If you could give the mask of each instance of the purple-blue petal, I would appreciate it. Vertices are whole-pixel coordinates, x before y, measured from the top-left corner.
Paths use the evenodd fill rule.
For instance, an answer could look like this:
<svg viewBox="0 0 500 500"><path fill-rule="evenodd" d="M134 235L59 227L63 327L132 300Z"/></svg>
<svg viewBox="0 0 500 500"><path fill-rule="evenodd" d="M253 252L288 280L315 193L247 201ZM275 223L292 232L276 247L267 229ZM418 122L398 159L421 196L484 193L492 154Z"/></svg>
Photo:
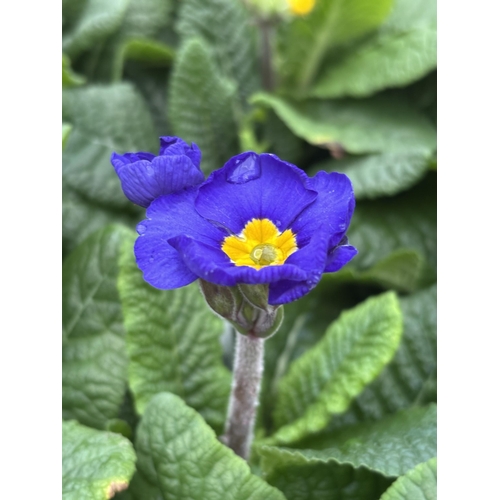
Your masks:
<svg viewBox="0 0 500 500"><path fill-rule="evenodd" d="M315 191L306 187L309 179L303 171L271 154L258 154L251 152L246 152L232 158L220 169L212 173L200 189L195 205L199 214L237 234L241 232L247 222L255 218L271 220L283 232L303 210L315 201L317 195Z"/></svg>
<svg viewBox="0 0 500 500"><path fill-rule="evenodd" d="M328 233L320 232L314 234L309 244L293 254L287 259L286 263L296 265L302 269L307 273L307 279L300 281L283 280L270 284L269 291L269 302L272 306L291 302L300 298L309 292L317 285L320 280L326 264L328 247L330 239Z"/></svg>
<svg viewBox="0 0 500 500"><path fill-rule="evenodd" d="M354 193L351 182L345 174L339 173L327 173L321 170L309 182L309 187L319 194L315 202L305 209L293 223L292 230L297 236L298 246L304 245L318 230L327 231L330 235L330 248L336 246L341 240L345 234L349 225L355 205Z"/></svg>
<svg viewBox="0 0 500 500"><path fill-rule="evenodd" d="M185 155L189 157L193 163L195 167L200 168L201 158L201 152L196 144L194 143L190 146L184 141L178 137L172 136L164 136L160 138L160 146L159 155Z"/></svg>
<svg viewBox="0 0 500 500"><path fill-rule="evenodd" d="M178 252L168 243L169 239L182 234L188 235L196 240L214 245L223 239L224 234L218 229L197 214L194 208L194 199L196 195L197 188L191 188L186 190L161 197L152 202L147 211L147 219L138 224L137 229L139 236L135 245L135 253L138 266L144 273L144 279L154 287L162 289L172 289L189 284L198 277L184 263Z"/></svg>
<svg viewBox="0 0 500 500"><path fill-rule="evenodd" d="M151 153L147 152L140 152L133 153L127 153L120 155L116 153L112 153L111 158L111 162L116 171L118 175L123 167L142 160L152 161L155 156Z"/></svg>
<svg viewBox="0 0 500 500"><path fill-rule="evenodd" d="M141 160L122 167L118 173L124 193L132 202L147 208L155 198L199 184L205 179L203 173L193 165L192 161L185 155L156 156L151 161Z"/></svg>
<svg viewBox="0 0 500 500"><path fill-rule="evenodd" d="M324 272L335 272L339 270L351 260L358 252L356 248L350 245L342 245L334 248L328 255L326 267Z"/></svg>
<svg viewBox="0 0 500 500"><path fill-rule="evenodd" d="M307 273L297 265L286 263L282 265L264 267L258 270L248 266L235 266L221 249L219 245L207 244L187 236L178 236L169 240L170 244L177 249L187 267L195 274L201 278L212 283L225 286L233 286L238 283L255 284L264 284L286 279L294 281L307 279Z"/></svg>

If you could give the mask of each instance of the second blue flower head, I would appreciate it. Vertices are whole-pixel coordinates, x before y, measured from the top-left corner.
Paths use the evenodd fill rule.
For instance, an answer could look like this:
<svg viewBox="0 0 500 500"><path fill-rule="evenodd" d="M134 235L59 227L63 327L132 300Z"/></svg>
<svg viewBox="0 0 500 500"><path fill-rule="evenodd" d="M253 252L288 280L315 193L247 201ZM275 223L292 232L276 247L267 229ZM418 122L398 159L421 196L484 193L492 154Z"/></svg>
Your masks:
<svg viewBox="0 0 500 500"><path fill-rule="evenodd" d="M121 182L123 191L129 200L138 205L147 208L153 200L163 195L179 191L187 187L202 184L204 176L200 168L201 152L194 142L191 147L178 137L166 137L160 137L160 148L158 157L148 152L126 153L122 155L112 153L111 162Z"/></svg>

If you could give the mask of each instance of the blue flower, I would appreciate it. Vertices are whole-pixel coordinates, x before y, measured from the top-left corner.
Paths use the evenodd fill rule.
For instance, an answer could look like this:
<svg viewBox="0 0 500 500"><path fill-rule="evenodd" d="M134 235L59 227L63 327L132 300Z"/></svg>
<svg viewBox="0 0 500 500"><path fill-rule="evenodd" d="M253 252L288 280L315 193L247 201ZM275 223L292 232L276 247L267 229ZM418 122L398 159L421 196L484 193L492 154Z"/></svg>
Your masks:
<svg viewBox="0 0 500 500"><path fill-rule="evenodd" d="M171 289L184 286L199 278L216 285L233 286L240 284L269 284L269 304L277 305L297 300L317 285L323 273L337 271L357 254L357 250L347 243L346 234L355 205L353 190L350 180L345 174L320 172L311 179L303 171L271 154L247 152L233 157L220 169L212 173L202 185L160 197L153 201L147 211L147 218L136 227L139 235L135 245L137 263L148 283L160 289Z"/></svg>
<svg viewBox="0 0 500 500"><path fill-rule="evenodd" d="M190 147L183 140L176 137L160 137L160 149L158 157L149 152L126 153L122 156L114 152L111 157L111 162L121 181L123 192L132 202L143 207L148 207L152 201L160 196L181 190L186 187L201 184L205 178L200 168L201 152L194 142Z"/></svg>

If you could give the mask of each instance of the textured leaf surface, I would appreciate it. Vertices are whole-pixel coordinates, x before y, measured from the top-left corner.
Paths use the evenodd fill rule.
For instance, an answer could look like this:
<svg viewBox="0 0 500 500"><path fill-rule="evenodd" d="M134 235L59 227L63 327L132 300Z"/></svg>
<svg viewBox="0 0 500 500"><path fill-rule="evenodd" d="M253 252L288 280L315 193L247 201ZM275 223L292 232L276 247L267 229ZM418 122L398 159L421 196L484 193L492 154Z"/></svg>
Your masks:
<svg viewBox="0 0 500 500"><path fill-rule="evenodd" d="M106 207L102 207L92 203L63 182L62 199L62 225L63 247L63 255L67 254L94 232L112 223L120 223L132 228L137 221L138 216L124 211L114 211Z"/></svg>
<svg viewBox="0 0 500 500"><path fill-rule="evenodd" d="M324 73L319 79L311 94L321 98L335 98L348 96L365 97L387 87L404 86L422 77L436 67L437 59L436 20L436 0L396 0L394 9L388 19L379 29L376 34L345 54L337 64L329 65Z"/></svg>
<svg viewBox="0 0 500 500"><path fill-rule="evenodd" d="M423 275L428 285L436 281L436 187L434 174L429 174L427 178L411 191L389 198L362 202L358 203L352 219L348 234L350 243L358 249L358 254L352 263L352 267L357 270L362 271L369 269L380 261L403 249L416 251L424 258Z"/></svg>
<svg viewBox="0 0 500 500"><path fill-rule="evenodd" d="M219 72L226 78L230 79L236 85L241 98L241 103L246 105L246 98L258 88L256 48L257 44L255 24L250 17L242 2L233 0L184 0L180 8L177 29L183 41L192 38L198 38L204 41L213 50Z"/></svg>
<svg viewBox="0 0 500 500"><path fill-rule="evenodd" d="M142 414L151 398L159 392L168 391L179 395L191 406L200 412L210 425L218 430L222 428L226 411L231 380L229 371L223 366L221 346L219 340L223 327L222 321L211 312L199 291L197 283L175 290L157 290L145 282L135 262L131 240L124 246L120 264L119 288L127 334L127 347L130 360L129 371L129 381L138 413Z"/></svg>
<svg viewBox="0 0 500 500"><path fill-rule="evenodd" d="M307 17L297 17L287 26L283 28L279 43L284 63L281 71L291 82L303 90L311 83L327 50L339 44L344 43L372 30L380 24L388 14L393 4L393 0L385 0L374 2L367 0L318 0L312 12Z"/></svg>
<svg viewBox="0 0 500 500"><path fill-rule="evenodd" d="M121 436L110 432L98 431L81 425L74 421L62 423L62 476L63 481L62 492L62 500L105 500L113 497L114 493L127 488L135 467L136 456L132 445L129 440Z"/></svg>
<svg viewBox="0 0 500 500"><path fill-rule="evenodd" d="M338 64L331 66L319 80L310 95L320 98L365 97L388 87L401 87L419 79L434 69L437 64L437 32L435 27L415 30L400 34L388 35L362 47L356 52L345 58Z"/></svg>
<svg viewBox="0 0 500 500"><path fill-rule="evenodd" d="M237 456L228 448L219 442L212 429L208 427L199 414L189 407L177 396L167 393L162 393L154 397L148 406L137 431L136 448L138 457L137 470L131 485L131 493L138 500L284 500L283 495L260 478L251 474L249 467L244 460Z"/></svg>
<svg viewBox="0 0 500 500"><path fill-rule="evenodd" d="M343 413L348 407L350 403L380 372L393 356L398 346L402 331L402 319L397 297L392 291L367 300L353 309L342 314L339 319L330 326L322 339L310 350L290 366L290 370L279 383L275 417L276 426L281 428L270 438L271 442L287 444L298 440L311 433L317 432L324 428L332 415Z"/></svg>
<svg viewBox="0 0 500 500"><path fill-rule="evenodd" d="M437 354L436 349L436 330L437 324L436 301L436 284L400 300L404 321L404 333L398 350L393 359L384 369L378 378L373 382L355 399L346 413L333 419L329 428L334 429L350 424L378 419L402 409L418 404L429 383L436 379Z"/></svg>
<svg viewBox="0 0 500 500"><path fill-rule="evenodd" d="M339 464L335 462L308 461L274 447L266 447L261 449L262 459L261 466L265 480L283 492L288 500L378 500L381 495L393 481L380 474L362 467L357 469L347 464Z"/></svg>
<svg viewBox="0 0 500 500"><path fill-rule="evenodd" d="M101 205L116 208L127 208L133 207L131 203L123 194L119 180L110 162L110 156L113 151L120 153L139 150L157 152L157 139L149 112L142 98L130 84L118 84L109 86L90 86L63 91L63 117L74 126L63 154L63 175L65 182L78 192Z"/></svg>
<svg viewBox="0 0 500 500"><path fill-rule="evenodd" d="M108 226L91 235L66 258L63 267L63 361L62 367L63 381L63 418L68 419L75 419L90 427L104 428L108 420L117 417L126 390L127 380L127 360L120 302L116 285L119 249L128 230L119 226Z"/></svg>
<svg viewBox="0 0 500 500"><path fill-rule="evenodd" d="M87 0L84 5L78 20L63 35L63 50L71 57L75 57L84 51L89 49L101 42L117 31L125 15L129 0Z"/></svg>
<svg viewBox="0 0 500 500"><path fill-rule="evenodd" d="M437 500L437 459L433 458L426 462L420 464L403 476L399 478L391 486L382 496L379 500Z"/></svg>
<svg viewBox="0 0 500 500"><path fill-rule="evenodd" d="M420 463L430 459L436 455L437 439L436 433L437 419L436 405L432 404L426 407L406 409L375 422L369 422L343 428L329 435L323 434L307 439L299 445L301 450L279 448L280 453L288 453L303 460L314 462L326 462L335 461L339 463L348 463L356 468L363 467L376 471L388 477L396 477L404 474Z"/></svg>
<svg viewBox="0 0 500 500"><path fill-rule="evenodd" d="M387 196L391 196L408 189L420 181L429 169L431 154L427 152L415 151L417 152L408 151L399 153L384 153L350 158L342 160L328 160L317 164L313 167L314 171L324 170L328 172L342 172L348 175L352 182L355 194L357 200L366 199L372 199Z"/></svg>
<svg viewBox="0 0 500 500"><path fill-rule="evenodd" d="M253 96L251 102L273 108L277 114L296 135L315 145L328 147L337 144L348 152L356 154L375 152L404 152L410 150L433 151L436 145L436 132L432 124L421 114L396 99L380 96L364 100L350 100L328 101L311 100L301 101L286 100L271 94L260 93Z"/></svg>
<svg viewBox="0 0 500 500"><path fill-rule="evenodd" d="M207 47L198 39L191 39L183 45L179 52L174 68L169 93L167 108L167 115L176 135L187 141L195 142L202 151L202 160L201 167L207 173L224 165L227 160L238 152L237 137L237 128L233 114L233 109L235 94L235 86L228 81L220 77L211 53Z"/></svg>
<svg viewBox="0 0 500 500"><path fill-rule="evenodd" d="M362 271L358 271L351 265L334 274L325 276L325 279L342 283L351 282L359 284L374 285L403 292L413 292L420 284L424 263L424 259L418 251L405 249L400 249L382 259L369 269Z"/></svg>

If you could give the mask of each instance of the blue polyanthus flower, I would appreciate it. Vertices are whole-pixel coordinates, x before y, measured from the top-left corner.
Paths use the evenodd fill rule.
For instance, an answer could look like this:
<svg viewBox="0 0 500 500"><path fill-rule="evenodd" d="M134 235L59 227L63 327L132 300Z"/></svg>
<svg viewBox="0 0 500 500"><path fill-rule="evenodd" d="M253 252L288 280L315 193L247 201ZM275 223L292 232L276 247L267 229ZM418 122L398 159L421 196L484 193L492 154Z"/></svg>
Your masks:
<svg viewBox="0 0 500 500"><path fill-rule="evenodd" d="M160 137L160 150L158 156L147 152L126 153L122 156L114 152L111 157L111 162L121 182L124 193L132 202L143 207L148 207L152 201L160 196L181 190L186 187L197 185L203 182L204 176L200 168L201 152L195 143L189 146L181 139L176 137Z"/></svg>
<svg viewBox="0 0 500 500"><path fill-rule="evenodd" d="M214 171L201 186L195 186L157 198L147 209L147 220L142 221L137 228L139 235L135 245L137 263L148 283L160 289L173 289L187 285L198 278L217 285L232 286L239 284L269 284L269 304L277 305L297 300L315 287L324 273L337 271L357 254L357 250L347 243L346 234L355 205L353 190L350 180L345 174L320 172L311 178L296 166L281 160L276 155L247 152L231 158L221 169Z"/></svg>

